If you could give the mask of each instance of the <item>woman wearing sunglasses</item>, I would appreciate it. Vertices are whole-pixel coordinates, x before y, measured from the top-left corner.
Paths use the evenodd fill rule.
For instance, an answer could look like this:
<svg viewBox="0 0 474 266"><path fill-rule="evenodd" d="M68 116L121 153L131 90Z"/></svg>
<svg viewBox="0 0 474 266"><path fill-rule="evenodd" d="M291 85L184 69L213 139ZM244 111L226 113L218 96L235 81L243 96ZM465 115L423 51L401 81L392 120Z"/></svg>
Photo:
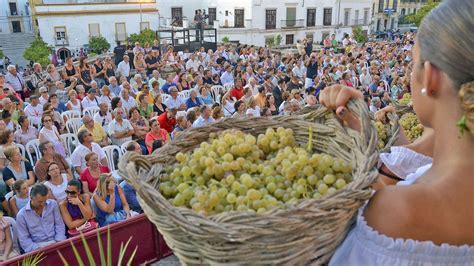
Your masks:
<svg viewBox="0 0 474 266"><path fill-rule="evenodd" d="M65 191L66 197L64 200L59 203L60 211L64 222L68 229L68 234L71 236L79 234L80 231L84 232L97 228L97 224L93 219L92 221L93 213L90 198L88 194L81 194L81 183L73 178L67 183L67 187Z"/></svg>

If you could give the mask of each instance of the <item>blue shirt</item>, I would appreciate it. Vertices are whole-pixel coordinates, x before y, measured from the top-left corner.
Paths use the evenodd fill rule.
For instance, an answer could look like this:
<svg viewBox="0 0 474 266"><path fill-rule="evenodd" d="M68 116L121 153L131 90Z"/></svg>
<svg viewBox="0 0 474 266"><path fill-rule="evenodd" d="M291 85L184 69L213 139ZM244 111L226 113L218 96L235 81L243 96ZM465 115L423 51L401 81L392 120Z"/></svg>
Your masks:
<svg viewBox="0 0 474 266"><path fill-rule="evenodd" d="M206 97L200 96L199 97L200 101L207 105L211 105L214 104L214 100L211 94L209 92Z"/></svg>
<svg viewBox="0 0 474 266"><path fill-rule="evenodd" d="M120 85L113 86L111 83L109 86L111 92L116 95L118 96L120 95L121 87Z"/></svg>
<svg viewBox="0 0 474 266"><path fill-rule="evenodd" d="M110 213L107 213L99 208L95 202L94 203L96 215L96 219L99 224L101 227L107 225L106 220L106 216ZM115 199L114 212L117 212L123 210L122 202L120 196L118 186L115 186ZM108 204L110 201L110 195L105 196L105 202Z"/></svg>
<svg viewBox="0 0 474 266"><path fill-rule="evenodd" d="M226 84L232 83L233 85L234 81L234 78L232 73L230 71L230 73L226 71L221 75L220 79L221 81L221 83L225 85Z"/></svg>
<svg viewBox="0 0 474 266"><path fill-rule="evenodd" d="M161 87L161 88L165 94L169 94L169 90L168 90L169 88L175 86L173 87L177 87L176 82L175 84L174 82L170 84L166 83Z"/></svg>
<svg viewBox="0 0 474 266"><path fill-rule="evenodd" d="M212 117L210 117L207 119L206 119L201 116L200 115L193 124L193 127L200 127L211 123L215 121L214 120Z"/></svg>
<svg viewBox="0 0 474 266"><path fill-rule="evenodd" d="M136 212L141 213L142 211L142 209L137 199L136 192L132 186L126 181L124 181L120 183L120 185L122 188L127 201L130 207L130 209Z"/></svg>
<svg viewBox="0 0 474 266"><path fill-rule="evenodd" d="M187 99L185 103L186 103L187 109L193 108L194 107L201 106L202 104L202 103L199 98L196 97L195 100L195 102L190 98Z"/></svg>
<svg viewBox="0 0 474 266"><path fill-rule="evenodd" d="M50 241L54 241L58 242L66 239L65 232L65 225L63 221L57 204L55 200L50 199L46 200L44 208L42 212L42 216L39 216L31 207L31 201L28 202L26 206L19 211L16 219L17 223L19 243L25 252L30 252L40 248L38 243Z"/></svg>

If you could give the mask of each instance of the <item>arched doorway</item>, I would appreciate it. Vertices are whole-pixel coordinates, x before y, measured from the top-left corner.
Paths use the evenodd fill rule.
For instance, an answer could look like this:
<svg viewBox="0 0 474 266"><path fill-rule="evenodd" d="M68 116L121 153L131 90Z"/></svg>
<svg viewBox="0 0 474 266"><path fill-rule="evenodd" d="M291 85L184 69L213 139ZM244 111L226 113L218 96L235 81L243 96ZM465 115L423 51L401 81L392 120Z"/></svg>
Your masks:
<svg viewBox="0 0 474 266"><path fill-rule="evenodd" d="M67 57L71 57L71 53L69 49L65 48L60 48L57 52L58 59L59 59L63 62L65 62L65 60Z"/></svg>

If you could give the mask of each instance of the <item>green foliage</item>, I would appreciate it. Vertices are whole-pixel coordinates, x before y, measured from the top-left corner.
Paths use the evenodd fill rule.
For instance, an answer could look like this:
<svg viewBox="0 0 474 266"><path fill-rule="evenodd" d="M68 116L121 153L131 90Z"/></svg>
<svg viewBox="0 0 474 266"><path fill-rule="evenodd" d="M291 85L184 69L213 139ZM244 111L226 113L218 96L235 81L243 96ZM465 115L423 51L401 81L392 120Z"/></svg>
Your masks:
<svg viewBox="0 0 474 266"><path fill-rule="evenodd" d="M105 38L101 36L96 36L98 37L91 37L89 40L89 47L90 51L97 54L101 54L103 50L108 50L110 47L110 45Z"/></svg>
<svg viewBox="0 0 474 266"><path fill-rule="evenodd" d="M274 46L278 46L281 45L282 40L282 36L279 34L277 34L274 38L273 42Z"/></svg>
<svg viewBox="0 0 474 266"><path fill-rule="evenodd" d="M362 28L359 26L354 28L353 29L353 36L358 43L363 43L367 41L367 37L363 32Z"/></svg>
<svg viewBox="0 0 474 266"><path fill-rule="evenodd" d="M38 36L24 52L23 57L27 60L39 63L44 66L45 66L51 63L50 62L49 57L51 53L51 47L49 47L47 43L46 43L39 37Z"/></svg>
<svg viewBox="0 0 474 266"><path fill-rule="evenodd" d="M89 246L85 238L81 233L82 244L83 244L86 255L88 261L88 265L95 265L112 266L112 248L110 232L110 228L108 228L107 233L107 240L105 254L99 230L97 230L97 237L100 260L96 262L94 257ZM121 265L124 260L126 252L129 246L132 237L131 236L125 244L121 243L118 257L118 261L117 265ZM73 263L73 265L85 265L83 259L75 246L72 241L70 243L76 258L77 263ZM138 247L136 247L125 265L129 266L132 265L135 255L137 251ZM68 262L58 250L58 253L62 261L63 265L67 266L73 262Z"/></svg>
<svg viewBox="0 0 474 266"><path fill-rule="evenodd" d="M4 58L4 55L3 50L0 49L0 59Z"/></svg>
<svg viewBox="0 0 474 266"><path fill-rule="evenodd" d="M228 36L224 36L222 39L222 42L227 43L230 41Z"/></svg>
<svg viewBox="0 0 474 266"><path fill-rule="evenodd" d="M93 53L89 53L88 56L90 58L97 56L97 53L91 52Z"/></svg>
<svg viewBox="0 0 474 266"><path fill-rule="evenodd" d="M45 255L42 253L36 253L38 254L28 256L23 259L21 263L21 266L35 266L39 265L40 262L44 259L43 255Z"/></svg>
<svg viewBox="0 0 474 266"><path fill-rule="evenodd" d="M144 29L140 33L136 34L138 33L131 34L129 38L129 42L132 43L139 42L141 45L142 46L146 43L148 42L151 45L153 45L154 40L157 39L156 35L154 31L150 29Z"/></svg>
<svg viewBox="0 0 474 266"><path fill-rule="evenodd" d="M266 38L265 40L265 44L266 46L271 48L272 46L273 48L274 42L274 38Z"/></svg>
<svg viewBox="0 0 474 266"><path fill-rule="evenodd" d="M413 23L417 25L415 26L420 26L421 23L424 17L433 9L440 3L438 2L434 2L433 0L429 0L428 3L419 9L416 14L410 14L405 17L405 20L409 23Z"/></svg>

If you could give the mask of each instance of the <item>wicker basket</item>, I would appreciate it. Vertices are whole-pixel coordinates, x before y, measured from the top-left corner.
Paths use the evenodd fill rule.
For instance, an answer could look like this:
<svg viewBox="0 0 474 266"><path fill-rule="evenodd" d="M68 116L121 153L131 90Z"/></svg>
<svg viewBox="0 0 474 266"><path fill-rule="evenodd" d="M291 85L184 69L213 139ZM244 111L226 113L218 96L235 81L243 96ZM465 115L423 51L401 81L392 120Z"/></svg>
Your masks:
<svg viewBox="0 0 474 266"><path fill-rule="evenodd" d="M398 138L400 132L399 117L397 114L387 113L387 125L389 126L388 139L383 149L379 149L379 152L388 152ZM313 106L309 106L305 107L295 114L298 115L302 115L306 119L311 119L318 123L322 123L320 112L325 112L326 109L320 105ZM373 122L375 119L373 113L369 113L369 116Z"/></svg>
<svg viewBox="0 0 474 266"><path fill-rule="evenodd" d="M311 120L298 116L283 116L272 119L261 118L237 119L230 118L210 125L185 131L173 141L147 157L128 152L119 163L120 172L136 190L141 205L149 219L155 224L167 243L183 265L215 264L219 265L260 264L269 264L304 265L310 263L320 264L328 261L337 247L344 238L358 210L371 195L370 185L377 177L376 163L378 159L376 148L376 133L370 122L366 105L361 101L349 102L349 107L361 116L362 129L360 133L342 127L331 111L324 109L316 110ZM353 181L345 188L318 200L312 199L303 199L285 209L272 210L264 215L259 215L247 212L227 212L205 217L190 209L173 207L160 193L158 189L160 176L164 166L174 164L176 152L189 152L209 138L209 133L222 131L231 128L255 135L262 133L269 127L278 127L293 128L296 141L302 144L309 142L309 129L313 131L313 150L328 153L353 164ZM313 123L317 115L322 123Z"/></svg>
<svg viewBox="0 0 474 266"><path fill-rule="evenodd" d="M394 105L396 109L396 114L400 117L407 113L414 112L413 106L409 105L399 104L401 103L395 102Z"/></svg>

